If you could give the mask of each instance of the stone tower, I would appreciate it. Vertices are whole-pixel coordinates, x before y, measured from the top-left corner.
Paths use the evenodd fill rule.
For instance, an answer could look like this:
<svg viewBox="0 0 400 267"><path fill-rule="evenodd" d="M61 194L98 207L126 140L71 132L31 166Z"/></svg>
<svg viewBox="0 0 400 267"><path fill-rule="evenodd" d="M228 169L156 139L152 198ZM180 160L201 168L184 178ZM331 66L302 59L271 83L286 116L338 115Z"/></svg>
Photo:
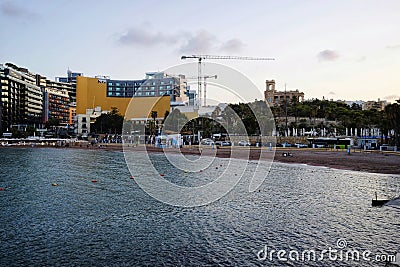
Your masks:
<svg viewBox="0 0 400 267"><path fill-rule="evenodd" d="M264 97L266 102L270 104L273 103L274 99L275 87L275 80L266 80L266 89L264 93Z"/></svg>

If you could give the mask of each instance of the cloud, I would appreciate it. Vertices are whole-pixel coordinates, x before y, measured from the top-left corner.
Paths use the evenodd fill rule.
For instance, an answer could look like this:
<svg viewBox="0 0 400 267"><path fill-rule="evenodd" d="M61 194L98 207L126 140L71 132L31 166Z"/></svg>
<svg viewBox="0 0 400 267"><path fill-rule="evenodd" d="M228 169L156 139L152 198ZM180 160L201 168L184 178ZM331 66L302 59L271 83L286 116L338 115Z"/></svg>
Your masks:
<svg viewBox="0 0 400 267"><path fill-rule="evenodd" d="M332 91L331 91L327 94L332 95L336 95L336 93Z"/></svg>
<svg viewBox="0 0 400 267"><path fill-rule="evenodd" d="M337 51L331 50L324 50L320 52L319 52L317 56L320 62L321 61L333 61L337 60L340 56Z"/></svg>
<svg viewBox="0 0 400 267"><path fill-rule="evenodd" d="M16 5L15 2L7 1L5 2L3 2L0 7L0 12L6 16L10 17L19 18L25 18L32 19L37 17L38 15L25 8L21 6Z"/></svg>
<svg viewBox="0 0 400 267"><path fill-rule="evenodd" d="M221 51L229 53L233 53L242 51L243 47L244 49L244 44L240 39L234 38L235 39L231 39L223 43L222 44L220 48Z"/></svg>
<svg viewBox="0 0 400 267"><path fill-rule="evenodd" d="M177 42L177 36L170 35L166 35L160 32L152 32L137 28L131 28L125 33L120 35L118 39L118 42L125 45L129 45L133 44L147 46L151 46L161 44L172 44Z"/></svg>
<svg viewBox="0 0 400 267"><path fill-rule="evenodd" d="M224 42L220 41L215 35L205 30L200 30L196 32L187 32L169 33L151 30L151 25L146 25L146 27L133 27L123 33L116 34L114 37L119 45L123 45L152 47L162 45L168 45L175 49L178 53L189 53L194 54L199 53L207 53L215 51L230 53L240 52L244 46L244 44L239 38L232 38Z"/></svg>
<svg viewBox="0 0 400 267"><path fill-rule="evenodd" d="M398 45L389 45L385 47L388 49L393 49L391 50L400 49L400 44L396 44Z"/></svg>
<svg viewBox="0 0 400 267"><path fill-rule="evenodd" d="M188 39L183 41L183 46L182 44L179 50L179 51L185 53L206 53L216 48L217 38L212 34L204 30L202 30L194 34L188 34L190 35Z"/></svg>

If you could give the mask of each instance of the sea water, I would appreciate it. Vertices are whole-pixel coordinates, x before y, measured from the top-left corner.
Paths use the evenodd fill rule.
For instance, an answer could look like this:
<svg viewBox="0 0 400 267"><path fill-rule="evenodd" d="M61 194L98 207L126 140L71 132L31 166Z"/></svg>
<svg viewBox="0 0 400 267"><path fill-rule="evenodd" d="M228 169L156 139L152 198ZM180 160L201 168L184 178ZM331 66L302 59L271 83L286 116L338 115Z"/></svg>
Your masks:
<svg viewBox="0 0 400 267"><path fill-rule="evenodd" d="M376 255L393 255L400 250L399 221L400 210L392 207L371 207L371 201L376 191L380 196L398 194L400 176L367 173L308 166L303 165L274 163L266 179L257 191L250 193L248 189L250 174L245 173L239 183L226 195L217 201L204 206L193 208L174 207L155 200L144 192L130 176L122 152L73 149L30 148L0 148L0 157L0 200L0 266L88 266L196 266L201 265L233 266L384 266L383 262L377 262ZM166 158L159 153L150 156L160 172L165 173L165 178L174 183L186 186L197 186L211 182L227 163L229 159L215 159L209 168L200 173L184 172L172 169ZM316 258L301 258L302 252L316 251ZM360 258L345 258L345 252L360 252ZM236 160L237 169L247 162ZM361 257L365 251L370 252L368 260ZM337 251L328 255L329 249Z"/></svg>

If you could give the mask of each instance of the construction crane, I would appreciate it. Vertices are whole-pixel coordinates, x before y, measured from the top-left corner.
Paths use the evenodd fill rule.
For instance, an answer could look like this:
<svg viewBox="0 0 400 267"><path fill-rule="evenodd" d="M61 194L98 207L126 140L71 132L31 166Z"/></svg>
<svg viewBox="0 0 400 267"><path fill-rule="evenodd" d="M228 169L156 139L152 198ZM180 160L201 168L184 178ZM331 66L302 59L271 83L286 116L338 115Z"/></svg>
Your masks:
<svg viewBox="0 0 400 267"><path fill-rule="evenodd" d="M206 95L207 91L206 88L206 80L210 78L212 78L217 79L217 75L206 75L199 78L204 80L203 84L204 88L204 104L202 105L207 106L206 100L207 101ZM198 79L198 77L186 77L186 79Z"/></svg>
<svg viewBox="0 0 400 267"><path fill-rule="evenodd" d="M213 59L222 60L220 59L227 60L274 60L274 58L255 57L237 56L227 56L207 55L192 55L190 56L183 56L182 55L181 60L188 59L198 59L198 99L199 104L201 107L201 102L202 82L201 83L202 75L202 68L201 63L202 65L202 60L209 59ZM206 103L206 99L204 102Z"/></svg>

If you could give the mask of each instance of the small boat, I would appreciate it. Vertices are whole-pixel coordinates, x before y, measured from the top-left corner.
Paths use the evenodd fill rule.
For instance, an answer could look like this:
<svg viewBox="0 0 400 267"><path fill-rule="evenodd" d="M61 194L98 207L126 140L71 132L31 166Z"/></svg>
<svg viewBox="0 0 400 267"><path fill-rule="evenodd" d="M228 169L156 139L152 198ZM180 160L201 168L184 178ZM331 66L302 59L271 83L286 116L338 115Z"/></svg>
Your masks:
<svg viewBox="0 0 400 267"><path fill-rule="evenodd" d="M372 206L382 206L391 200L389 199L372 199Z"/></svg>
<svg viewBox="0 0 400 267"><path fill-rule="evenodd" d="M375 199L372 199L372 206L376 207L377 206L382 206L390 201L392 199L378 199L377 194L377 192L375 192Z"/></svg>

